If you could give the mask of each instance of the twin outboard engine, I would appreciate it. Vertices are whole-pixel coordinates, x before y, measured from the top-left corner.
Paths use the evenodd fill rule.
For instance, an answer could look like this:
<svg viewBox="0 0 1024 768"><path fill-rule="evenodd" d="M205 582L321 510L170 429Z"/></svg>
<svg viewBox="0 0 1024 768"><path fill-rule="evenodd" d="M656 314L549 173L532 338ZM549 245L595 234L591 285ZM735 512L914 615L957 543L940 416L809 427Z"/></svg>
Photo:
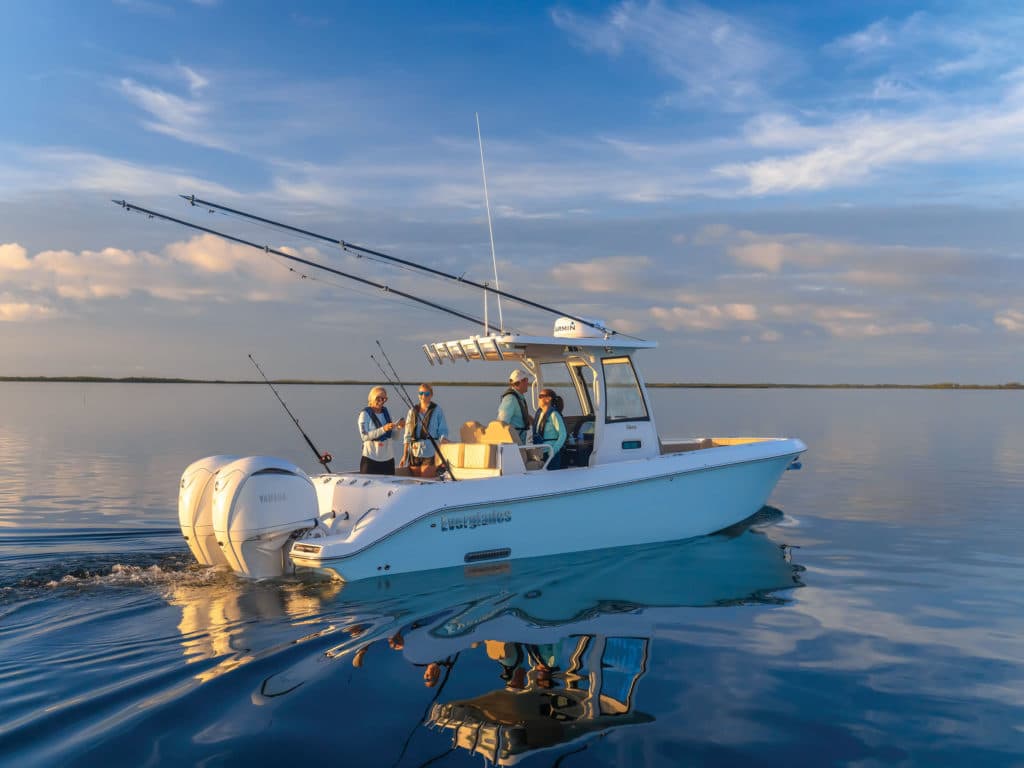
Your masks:
<svg viewBox="0 0 1024 768"><path fill-rule="evenodd" d="M201 565L214 566L227 564L227 559L218 545L214 534L212 516L212 495L214 487L214 479L220 468L240 458L234 455L216 455L201 459L188 466L181 476L178 505L179 523L183 535L193 555Z"/></svg>
<svg viewBox="0 0 1024 768"><path fill-rule="evenodd" d="M253 578L273 578L284 574L288 564L286 548L294 535L317 525L319 511L315 489L309 477L301 468L286 460L262 456L239 458L232 456L212 456L194 463L187 468L182 476L179 500L179 521L184 535L198 561L205 565L227 564L239 574Z"/></svg>

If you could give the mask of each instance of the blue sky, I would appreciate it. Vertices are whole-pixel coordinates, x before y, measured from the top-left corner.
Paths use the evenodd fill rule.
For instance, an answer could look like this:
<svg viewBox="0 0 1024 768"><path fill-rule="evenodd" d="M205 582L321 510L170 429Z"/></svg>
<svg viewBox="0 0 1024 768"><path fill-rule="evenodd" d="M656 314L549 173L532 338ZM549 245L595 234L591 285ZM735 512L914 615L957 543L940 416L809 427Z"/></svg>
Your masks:
<svg viewBox="0 0 1024 768"><path fill-rule="evenodd" d="M1015 3L518 3L264 3L222 0L5 3L0 39L0 374L249 377L247 352L257 353L273 376L373 378L373 339L387 340L394 360L414 379L427 374L420 343L477 332L448 317L330 279L301 280L272 258L170 225L125 214L107 201L124 198L276 247L289 247L347 270L480 314L479 296L184 204L175 195L197 194L484 281L491 275L474 112L482 122L502 287L662 343L644 362L651 380L819 382L1001 382L1024 379L1023 217L1024 11ZM507 324L525 331L546 331L554 318L505 304ZM504 378L495 367L464 367L428 374L442 378Z"/></svg>

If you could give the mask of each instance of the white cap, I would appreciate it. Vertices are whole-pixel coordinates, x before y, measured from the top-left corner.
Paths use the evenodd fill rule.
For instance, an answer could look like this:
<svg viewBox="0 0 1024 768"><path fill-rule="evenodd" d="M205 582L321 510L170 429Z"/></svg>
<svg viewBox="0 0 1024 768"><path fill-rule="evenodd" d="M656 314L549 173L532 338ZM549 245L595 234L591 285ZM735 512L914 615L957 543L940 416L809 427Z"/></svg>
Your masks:
<svg viewBox="0 0 1024 768"><path fill-rule="evenodd" d="M528 379L529 377L527 373L521 369L516 368L510 374L508 379L510 383L516 383L524 379Z"/></svg>

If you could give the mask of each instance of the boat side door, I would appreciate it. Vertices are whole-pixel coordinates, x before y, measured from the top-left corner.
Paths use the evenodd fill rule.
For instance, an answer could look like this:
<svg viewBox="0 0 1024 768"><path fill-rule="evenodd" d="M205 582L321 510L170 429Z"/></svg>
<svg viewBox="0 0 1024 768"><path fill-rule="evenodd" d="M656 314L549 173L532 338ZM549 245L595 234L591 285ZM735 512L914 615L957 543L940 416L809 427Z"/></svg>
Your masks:
<svg viewBox="0 0 1024 768"><path fill-rule="evenodd" d="M644 388L628 355L601 358L600 385L600 401L598 405L594 452L590 461L592 465L658 456L660 452L657 433Z"/></svg>

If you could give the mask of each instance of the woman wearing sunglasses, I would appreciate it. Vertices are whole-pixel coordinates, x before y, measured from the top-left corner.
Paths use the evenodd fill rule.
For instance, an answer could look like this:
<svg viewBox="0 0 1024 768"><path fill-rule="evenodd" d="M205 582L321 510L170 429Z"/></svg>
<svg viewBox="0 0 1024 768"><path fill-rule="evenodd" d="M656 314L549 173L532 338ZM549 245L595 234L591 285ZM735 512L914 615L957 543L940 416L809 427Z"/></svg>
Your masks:
<svg viewBox="0 0 1024 768"><path fill-rule="evenodd" d="M448 428L442 408L432 401L433 389L430 384L421 384L418 391L418 405L409 411L405 421L405 429L404 448L400 466L408 464L411 475L427 478L436 477L436 454L428 435L438 443L447 442Z"/></svg>
<svg viewBox="0 0 1024 768"><path fill-rule="evenodd" d="M562 398L549 388L543 388L538 396L540 407L533 420L533 445L547 444L551 446L552 457L547 466L548 470L562 469L562 456L561 451L565 444L567 437L567 429L561 414L563 403Z"/></svg>
<svg viewBox="0 0 1024 768"><path fill-rule="evenodd" d="M405 420L401 419L397 422L393 422L385 404L388 398L386 390L382 387L378 386L371 389L368 394L368 406L360 411L357 422L362 442L362 455L360 463L360 473L366 474L395 475L394 449L392 439L398 436L397 430L401 430L405 425Z"/></svg>

